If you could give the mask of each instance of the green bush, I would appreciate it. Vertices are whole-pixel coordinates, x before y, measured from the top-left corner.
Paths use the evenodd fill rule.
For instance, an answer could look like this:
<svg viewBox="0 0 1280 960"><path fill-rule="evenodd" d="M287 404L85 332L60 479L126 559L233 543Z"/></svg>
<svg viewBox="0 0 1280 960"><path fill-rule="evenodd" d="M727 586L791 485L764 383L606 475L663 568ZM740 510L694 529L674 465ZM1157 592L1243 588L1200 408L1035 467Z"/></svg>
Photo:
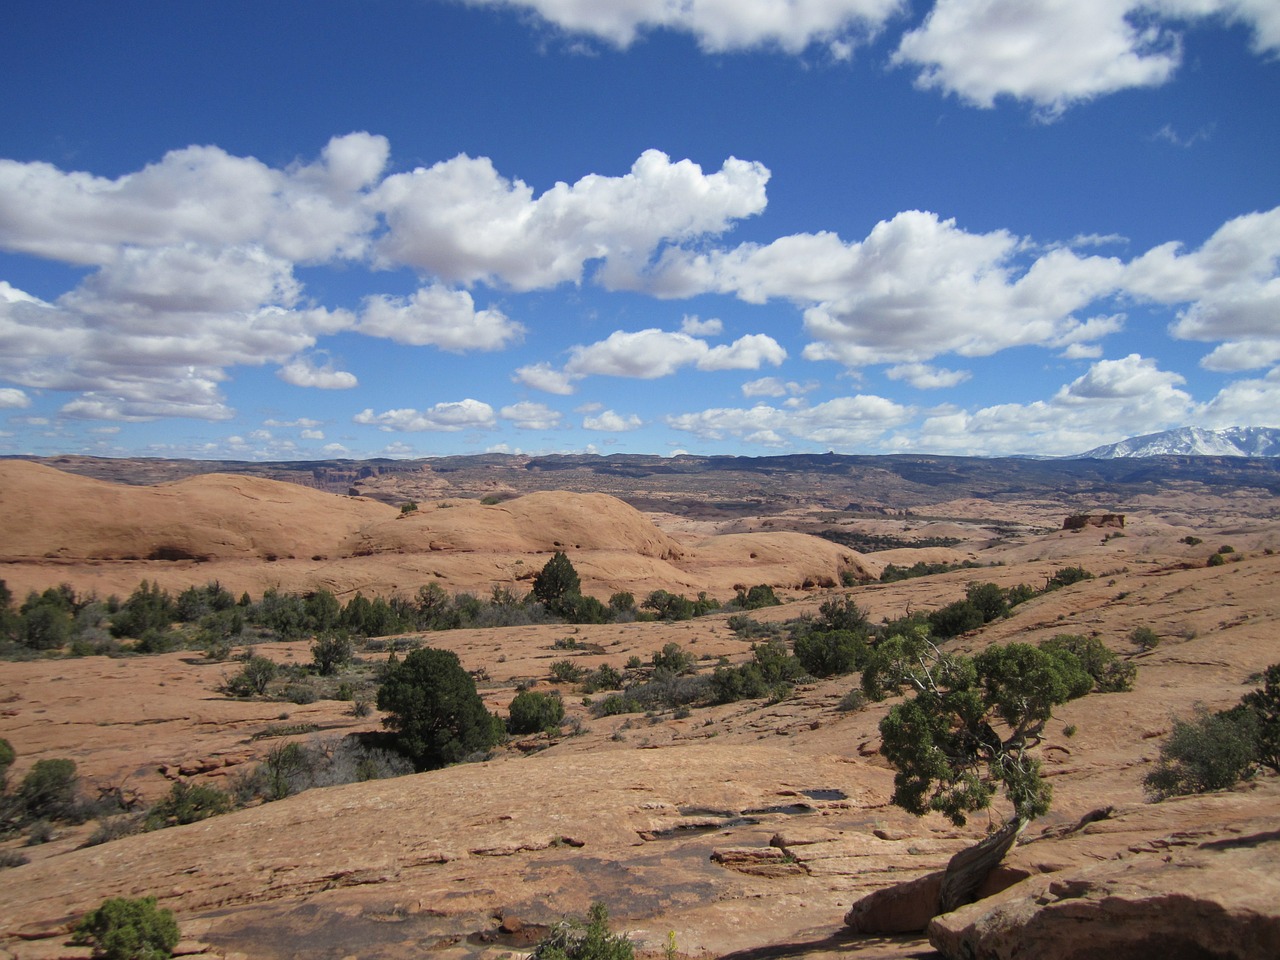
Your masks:
<svg viewBox="0 0 1280 960"><path fill-rule="evenodd" d="M850 673L859 668L869 650L864 634L848 630L831 630L804 634L796 637L794 644L795 657L807 673L815 677L828 677Z"/></svg>
<svg viewBox="0 0 1280 960"><path fill-rule="evenodd" d="M278 673L278 665L267 657L254 654L247 659L240 673L227 682L226 690L233 695L240 696L260 695L264 694L268 686Z"/></svg>
<svg viewBox="0 0 1280 960"><path fill-rule="evenodd" d="M168 794L148 811L145 821L146 828L150 830L193 823L228 812L235 806L231 796L212 786L191 784L184 781L177 781L172 786Z"/></svg>
<svg viewBox="0 0 1280 960"><path fill-rule="evenodd" d="M1093 579L1094 575L1079 565L1060 569L1052 577L1048 578L1045 590L1049 591L1072 585L1078 582Z"/></svg>
<svg viewBox="0 0 1280 960"><path fill-rule="evenodd" d="M771 585L759 584L752 587L745 591L739 589L734 603L739 609L748 610L780 605L781 601L777 597Z"/></svg>
<svg viewBox="0 0 1280 960"><path fill-rule="evenodd" d="M658 652L652 653L651 664L655 671L667 671L674 674L679 674L691 671L695 663L693 655L684 651L678 643L669 642Z"/></svg>
<svg viewBox="0 0 1280 960"><path fill-rule="evenodd" d="M1172 731L1161 746L1158 765L1143 778L1144 789L1155 799L1225 789L1250 773L1257 759L1256 722L1247 712L1233 710L1214 713L1199 708L1191 719L1175 719Z"/></svg>
<svg viewBox="0 0 1280 960"><path fill-rule="evenodd" d="M1213 553L1208 559L1206 565L1210 567L1215 567L1224 565L1226 561L1221 553Z"/></svg>
<svg viewBox="0 0 1280 960"><path fill-rule="evenodd" d="M623 687L623 679L621 673L615 668L608 664L603 664L594 671L587 674L583 680L583 691L588 694L594 693L603 690L617 690Z"/></svg>
<svg viewBox="0 0 1280 960"><path fill-rule="evenodd" d="M136 899L120 898L109 899L82 919L75 931L77 942L90 943L95 947L95 955L110 960L160 960L171 957L180 939L179 928L171 910L157 907L154 896Z"/></svg>
<svg viewBox="0 0 1280 960"><path fill-rule="evenodd" d="M18 800L26 816L31 819L48 818L63 818L71 812L75 804L77 783L76 764L71 759L39 759L24 778L18 789Z"/></svg>
<svg viewBox="0 0 1280 960"><path fill-rule="evenodd" d="M1154 648L1160 644L1161 640L1160 636L1151 628L1146 626L1142 626L1134 629L1129 636L1129 640L1136 646L1143 650L1149 650Z"/></svg>
<svg viewBox="0 0 1280 960"><path fill-rule="evenodd" d="M551 666L552 679L556 682L575 683L583 679L586 674L585 669L575 664L570 660L555 661Z"/></svg>
<svg viewBox="0 0 1280 960"><path fill-rule="evenodd" d="M16 759L16 753L8 740L4 738L0 737L0 794L5 789L7 773L8 770Z"/></svg>
<svg viewBox="0 0 1280 960"><path fill-rule="evenodd" d="M1064 651L1076 657L1083 668L1093 680L1094 688L1101 693L1123 692L1132 691L1137 669L1133 664L1122 661L1098 638L1067 634L1059 634L1045 641L1039 646L1053 652Z"/></svg>
<svg viewBox="0 0 1280 960"><path fill-rule="evenodd" d="M352 660L354 653L354 645L348 636L339 634L328 634L317 639L310 649L316 671L320 676L331 676Z"/></svg>
<svg viewBox="0 0 1280 960"><path fill-rule="evenodd" d="M508 732L515 734L528 734L557 729L565 714L563 702L559 696L539 693L526 690L518 693L509 707Z"/></svg>
<svg viewBox="0 0 1280 960"><path fill-rule="evenodd" d="M585 925L580 921L567 919L554 926L548 934L535 948L532 955L533 960L634 960L634 946L627 936L611 933L608 924L608 910L602 902L592 903Z"/></svg>
<svg viewBox="0 0 1280 960"><path fill-rule="evenodd" d="M424 646L410 653L390 670L378 692L377 707L388 715L381 721L392 733L398 749L420 769L429 769L460 761L475 752L487 750L499 742L505 730L501 719L487 711L476 689L475 681L462 667L455 653Z"/></svg>

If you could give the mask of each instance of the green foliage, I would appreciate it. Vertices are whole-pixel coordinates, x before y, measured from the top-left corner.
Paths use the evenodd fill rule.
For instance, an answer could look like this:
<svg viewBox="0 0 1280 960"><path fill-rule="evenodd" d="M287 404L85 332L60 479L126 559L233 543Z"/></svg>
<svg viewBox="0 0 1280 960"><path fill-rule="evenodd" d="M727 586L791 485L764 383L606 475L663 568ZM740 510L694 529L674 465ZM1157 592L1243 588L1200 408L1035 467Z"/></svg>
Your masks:
<svg viewBox="0 0 1280 960"><path fill-rule="evenodd" d="M617 669L608 664L603 664L595 670L588 673L583 679L583 691L589 694L604 690L617 690L623 687L623 678Z"/></svg>
<svg viewBox="0 0 1280 960"><path fill-rule="evenodd" d="M416 512L419 508L419 504L413 501L409 501L402 504L400 508L400 512L402 516Z"/></svg>
<svg viewBox="0 0 1280 960"><path fill-rule="evenodd" d="M1208 559L1206 563L1207 566L1212 567L1222 566L1226 563L1224 556L1220 553L1213 553Z"/></svg>
<svg viewBox="0 0 1280 960"><path fill-rule="evenodd" d="M760 584L751 587L747 590L739 589L735 598L734 605L743 610L749 610L781 605L781 601L777 597L771 585Z"/></svg>
<svg viewBox="0 0 1280 960"><path fill-rule="evenodd" d="M1179 795L1225 789L1250 773L1257 759L1256 720L1246 711L1221 711L1213 714L1201 708L1189 719L1176 719L1171 733L1161 745L1158 765L1144 777L1143 784L1148 794L1157 800Z"/></svg>
<svg viewBox="0 0 1280 960"><path fill-rule="evenodd" d="M49 818L56 819L66 817L72 810L76 801L77 775L75 761L68 759L39 759L28 772L18 788L17 797L22 810L29 819Z"/></svg>
<svg viewBox="0 0 1280 960"><path fill-rule="evenodd" d="M144 579L111 619L111 634L116 637L142 638L149 630L165 634L178 617L177 606L167 592L157 584L151 584Z"/></svg>
<svg viewBox="0 0 1280 960"><path fill-rule="evenodd" d="M1183 537L1180 542L1190 546L1196 546L1202 543L1202 539L1193 535L1188 535Z"/></svg>
<svg viewBox="0 0 1280 960"><path fill-rule="evenodd" d="M226 691L235 696L263 695L271 681L276 677L279 669L277 664L265 656L254 654L245 661L240 673L230 679L226 685Z"/></svg>
<svg viewBox="0 0 1280 960"><path fill-rule="evenodd" d="M0 792L4 791L8 770L16 759L16 753L9 741L7 739L0 737Z"/></svg>
<svg viewBox="0 0 1280 960"><path fill-rule="evenodd" d="M620 591L611 595L608 604L610 610L614 612L615 616L618 614L629 614L634 613L636 606L636 602L633 594L625 591Z"/></svg>
<svg viewBox="0 0 1280 960"><path fill-rule="evenodd" d="M1094 575L1079 565L1060 569L1051 577L1047 580L1045 590L1049 591L1072 585L1083 581L1093 579Z"/></svg>
<svg viewBox="0 0 1280 960"><path fill-rule="evenodd" d="M794 643L794 654L806 672L815 677L825 677L847 674L859 668L869 652L865 631L839 630L813 631L796 636Z"/></svg>
<svg viewBox="0 0 1280 960"><path fill-rule="evenodd" d="M351 661L354 655L354 645L347 635L334 633L318 637L311 647L311 652L316 672L322 676L331 676Z"/></svg>
<svg viewBox="0 0 1280 960"><path fill-rule="evenodd" d="M634 944L624 935L613 934L609 929L607 907L601 902L596 902L591 905L586 923L571 919L567 919L555 925L545 938L536 946L532 954L533 960L634 960Z"/></svg>
<svg viewBox="0 0 1280 960"><path fill-rule="evenodd" d="M60 648L69 642L71 638L73 619L71 611L63 603L49 598L50 590L42 596L33 595L23 604L19 639L24 646L36 650L52 650Z"/></svg>
<svg viewBox="0 0 1280 960"><path fill-rule="evenodd" d="M641 604L642 609L650 611L659 619L671 621L683 621L704 615L719 608L719 603L702 591L696 600L690 600L682 595L673 594L665 590L655 590Z"/></svg>
<svg viewBox="0 0 1280 960"><path fill-rule="evenodd" d="M552 679L556 682L575 683L585 678L586 672L584 668L575 664L570 660L562 660L552 663L551 668Z"/></svg>
<svg viewBox="0 0 1280 960"><path fill-rule="evenodd" d="M752 646L752 661L735 667L724 663L717 666L710 679L710 694L715 703L730 703L738 700L768 698L781 701L790 692L792 682L804 673L804 668L797 658L788 653L786 646L780 639L774 638Z"/></svg>
<svg viewBox="0 0 1280 960"><path fill-rule="evenodd" d="M1010 606L1006 591L1001 588L996 584L987 582L969 584L966 591L966 600L982 613L983 623L988 623L1008 615Z"/></svg>
<svg viewBox="0 0 1280 960"><path fill-rule="evenodd" d="M1129 636L1129 641L1142 650L1149 650L1154 648L1160 644L1161 640L1160 636L1151 628L1146 626L1135 627Z"/></svg>
<svg viewBox="0 0 1280 960"><path fill-rule="evenodd" d="M695 661L693 655L684 650L678 643L669 642L659 651L652 654L651 664L655 671L664 671L674 674L681 674L693 670Z"/></svg>
<svg viewBox="0 0 1280 960"><path fill-rule="evenodd" d="M563 702L558 695L550 695L526 690L518 693L510 705L507 726L509 732L515 734L528 734L557 729L564 718L565 712Z"/></svg>
<svg viewBox="0 0 1280 960"><path fill-rule="evenodd" d="M1241 707L1253 714L1256 730L1256 749L1258 762L1280 774L1280 662L1266 668L1262 675L1263 686L1248 693L1241 699Z"/></svg>
<svg viewBox="0 0 1280 960"><path fill-rule="evenodd" d="M1052 791L1041 775L1039 760L1030 754L1030 745L1057 704L1085 693L1093 683L1072 654L1017 644L991 648L974 658L941 652L922 627L905 632L884 639L872 650L863 673L863 691L875 700L908 689L914 696L892 707L881 723L882 755L896 767L894 803L917 815L936 810L958 825L964 825L968 814L986 808L999 787L1012 804L1016 818L1031 819L1048 811ZM995 731L997 722L1008 730L1004 738Z"/></svg>
<svg viewBox="0 0 1280 960"><path fill-rule="evenodd" d="M1092 678L1095 691L1102 693L1123 692L1132 691L1137 669L1133 664L1122 661L1097 638L1079 635L1059 634L1042 643L1041 648L1052 652L1065 651L1075 656L1085 671Z"/></svg>
<svg viewBox="0 0 1280 960"><path fill-rule="evenodd" d="M956 601L927 615L931 634L940 639L948 639L982 627L985 622L982 611L970 601L968 599Z"/></svg>
<svg viewBox="0 0 1280 960"><path fill-rule="evenodd" d="M168 794L148 811L145 821L146 828L150 830L192 823L228 812L233 808L234 804L230 795L209 785L194 785L184 781L177 781L172 786Z"/></svg>
<svg viewBox="0 0 1280 960"><path fill-rule="evenodd" d="M816 621L819 628L830 631L842 631L865 632L868 627L866 612L857 606L851 598L846 597L839 599L828 599L821 603Z"/></svg>
<svg viewBox="0 0 1280 960"><path fill-rule="evenodd" d="M959 564L940 563L928 563L921 561L909 567L904 567L892 564L887 564L880 577L880 582L887 583L944 573L960 569L974 568L981 565L973 561L965 561ZM919 546L919 544L912 542L909 546Z"/></svg>
<svg viewBox="0 0 1280 960"><path fill-rule="evenodd" d="M413 761L419 769L429 769L460 761L474 752L488 750L501 739L504 725L498 717L486 711L472 677L463 669L455 653L424 646L410 653L390 670L378 692L377 707L388 714L382 722L393 734L398 749Z"/></svg>
<svg viewBox="0 0 1280 960"><path fill-rule="evenodd" d="M581 590L580 578L566 554L558 550L533 579L531 594L551 612L558 616L563 616L572 610L572 598L580 594Z"/></svg>
<svg viewBox="0 0 1280 960"><path fill-rule="evenodd" d="M180 939L179 928L171 910L157 907L154 896L136 899L120 898L108 899L82 919L75 931L77 942L93 944L95 955L106 960L160 960L171 957Z"/></svg>

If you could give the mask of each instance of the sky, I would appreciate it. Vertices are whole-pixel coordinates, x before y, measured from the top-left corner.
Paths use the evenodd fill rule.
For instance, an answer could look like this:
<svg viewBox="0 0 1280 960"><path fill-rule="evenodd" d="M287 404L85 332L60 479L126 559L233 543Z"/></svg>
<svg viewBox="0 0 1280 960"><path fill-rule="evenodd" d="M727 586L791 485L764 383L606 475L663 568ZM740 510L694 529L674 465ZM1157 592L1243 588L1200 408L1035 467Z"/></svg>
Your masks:
<svg viewBox="0 0 1280 960"><path fill-rule="evenodd" d="M1172 427L1280 426L1280 2L1268 0L229 0L210 3L9 0L0 50L0 454L272 460L572 452L765 456L796 452L1061 455Z"/></svg>

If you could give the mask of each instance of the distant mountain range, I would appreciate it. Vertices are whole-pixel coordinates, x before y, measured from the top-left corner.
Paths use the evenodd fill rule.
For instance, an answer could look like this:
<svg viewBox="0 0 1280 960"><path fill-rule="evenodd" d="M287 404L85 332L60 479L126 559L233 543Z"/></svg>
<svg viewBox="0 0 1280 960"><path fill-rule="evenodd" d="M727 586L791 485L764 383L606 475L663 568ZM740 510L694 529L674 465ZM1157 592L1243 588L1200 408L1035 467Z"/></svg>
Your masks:
<svg viewBox="0 0 1280 960"><path fill-rule="evenodd" d="M1066 459L1109 459L1166 456L1268 457L1280 457L1280 429L1265 427L1234 427L1215 431L1191 426L1137 437L1098 447Z"/></svg>

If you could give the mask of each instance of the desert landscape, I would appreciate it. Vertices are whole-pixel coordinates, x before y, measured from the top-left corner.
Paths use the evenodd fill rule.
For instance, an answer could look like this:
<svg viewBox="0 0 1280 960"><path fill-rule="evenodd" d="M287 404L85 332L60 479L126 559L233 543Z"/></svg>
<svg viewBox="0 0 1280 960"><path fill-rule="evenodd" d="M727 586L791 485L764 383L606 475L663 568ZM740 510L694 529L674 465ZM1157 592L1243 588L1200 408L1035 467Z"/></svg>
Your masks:
<svg viewBox="0 0 1280 960"><path fill-rule="evenodd" d="M1265 769L1227 789L1154 801L1144 786L1177 719L1233 707L1280 658L1280 538L1274 466L1232 458L1168 458L1140 463L987 461L941 458L528 458L488 456L420 463L273 467L160 461L0 460L0 574L15 602L65 584L79 597L126 599L144 581L171 594L215 583L231 597L328 593L338 600L412 598L425 589L482 600L527 597L548 561L563 553L599 605L664 592L723 605L688 620L635 615L598 623L532 622L356 638L351 675L312 676L313 635L277 641L240 634L219 657L195 646L129 654L130 642L71 652L18 650L0 663L0 734L15 750L10 790L41 760L73 759L82 794L128 798L134 822L182 783L233 792L292 742L321 757L384 727L369 684L389 659L420 645L454 652L489 711L504 718L519 693L558 694L565 716L541 732L513 733L475 762L294 791L183 825L101 836L107 817L15 828L0 845L0 956L21 960L90 957L70 936L77 921L106 898L152 896L180 922L179 955L231 958L496 958L528 954L559 920L601 901L641 956L755 959L805 957L1271 957L1280 955L1280 781ZM1034 744L1053 798L968 904L934 919L942 870L1011 813L1003 797L959 827L938 812L916 817L893 803L895 766L884 756L880 723L901 697L858 698L858 673L799 677L762 697L648 704L646 709L607 714L583 681L608 666L640 688L673 648L691 681L752 661L756 644L851 601L872 625L943 608L988 582L1005 591L1030 584L1034 596L940 646L955 655L1069 634L1096 640L1134 670L1131 690L1084 695L1055 706ZM249 695L229 689L251 651L320 695L290 699L279 684ZM782 602L747 610L731 602L759 585ZM1066 567L1089 575L1045 590ZM339 679L354 688L345 700L330 695ZM927 576L885 577L917 565Z"/></svg>

